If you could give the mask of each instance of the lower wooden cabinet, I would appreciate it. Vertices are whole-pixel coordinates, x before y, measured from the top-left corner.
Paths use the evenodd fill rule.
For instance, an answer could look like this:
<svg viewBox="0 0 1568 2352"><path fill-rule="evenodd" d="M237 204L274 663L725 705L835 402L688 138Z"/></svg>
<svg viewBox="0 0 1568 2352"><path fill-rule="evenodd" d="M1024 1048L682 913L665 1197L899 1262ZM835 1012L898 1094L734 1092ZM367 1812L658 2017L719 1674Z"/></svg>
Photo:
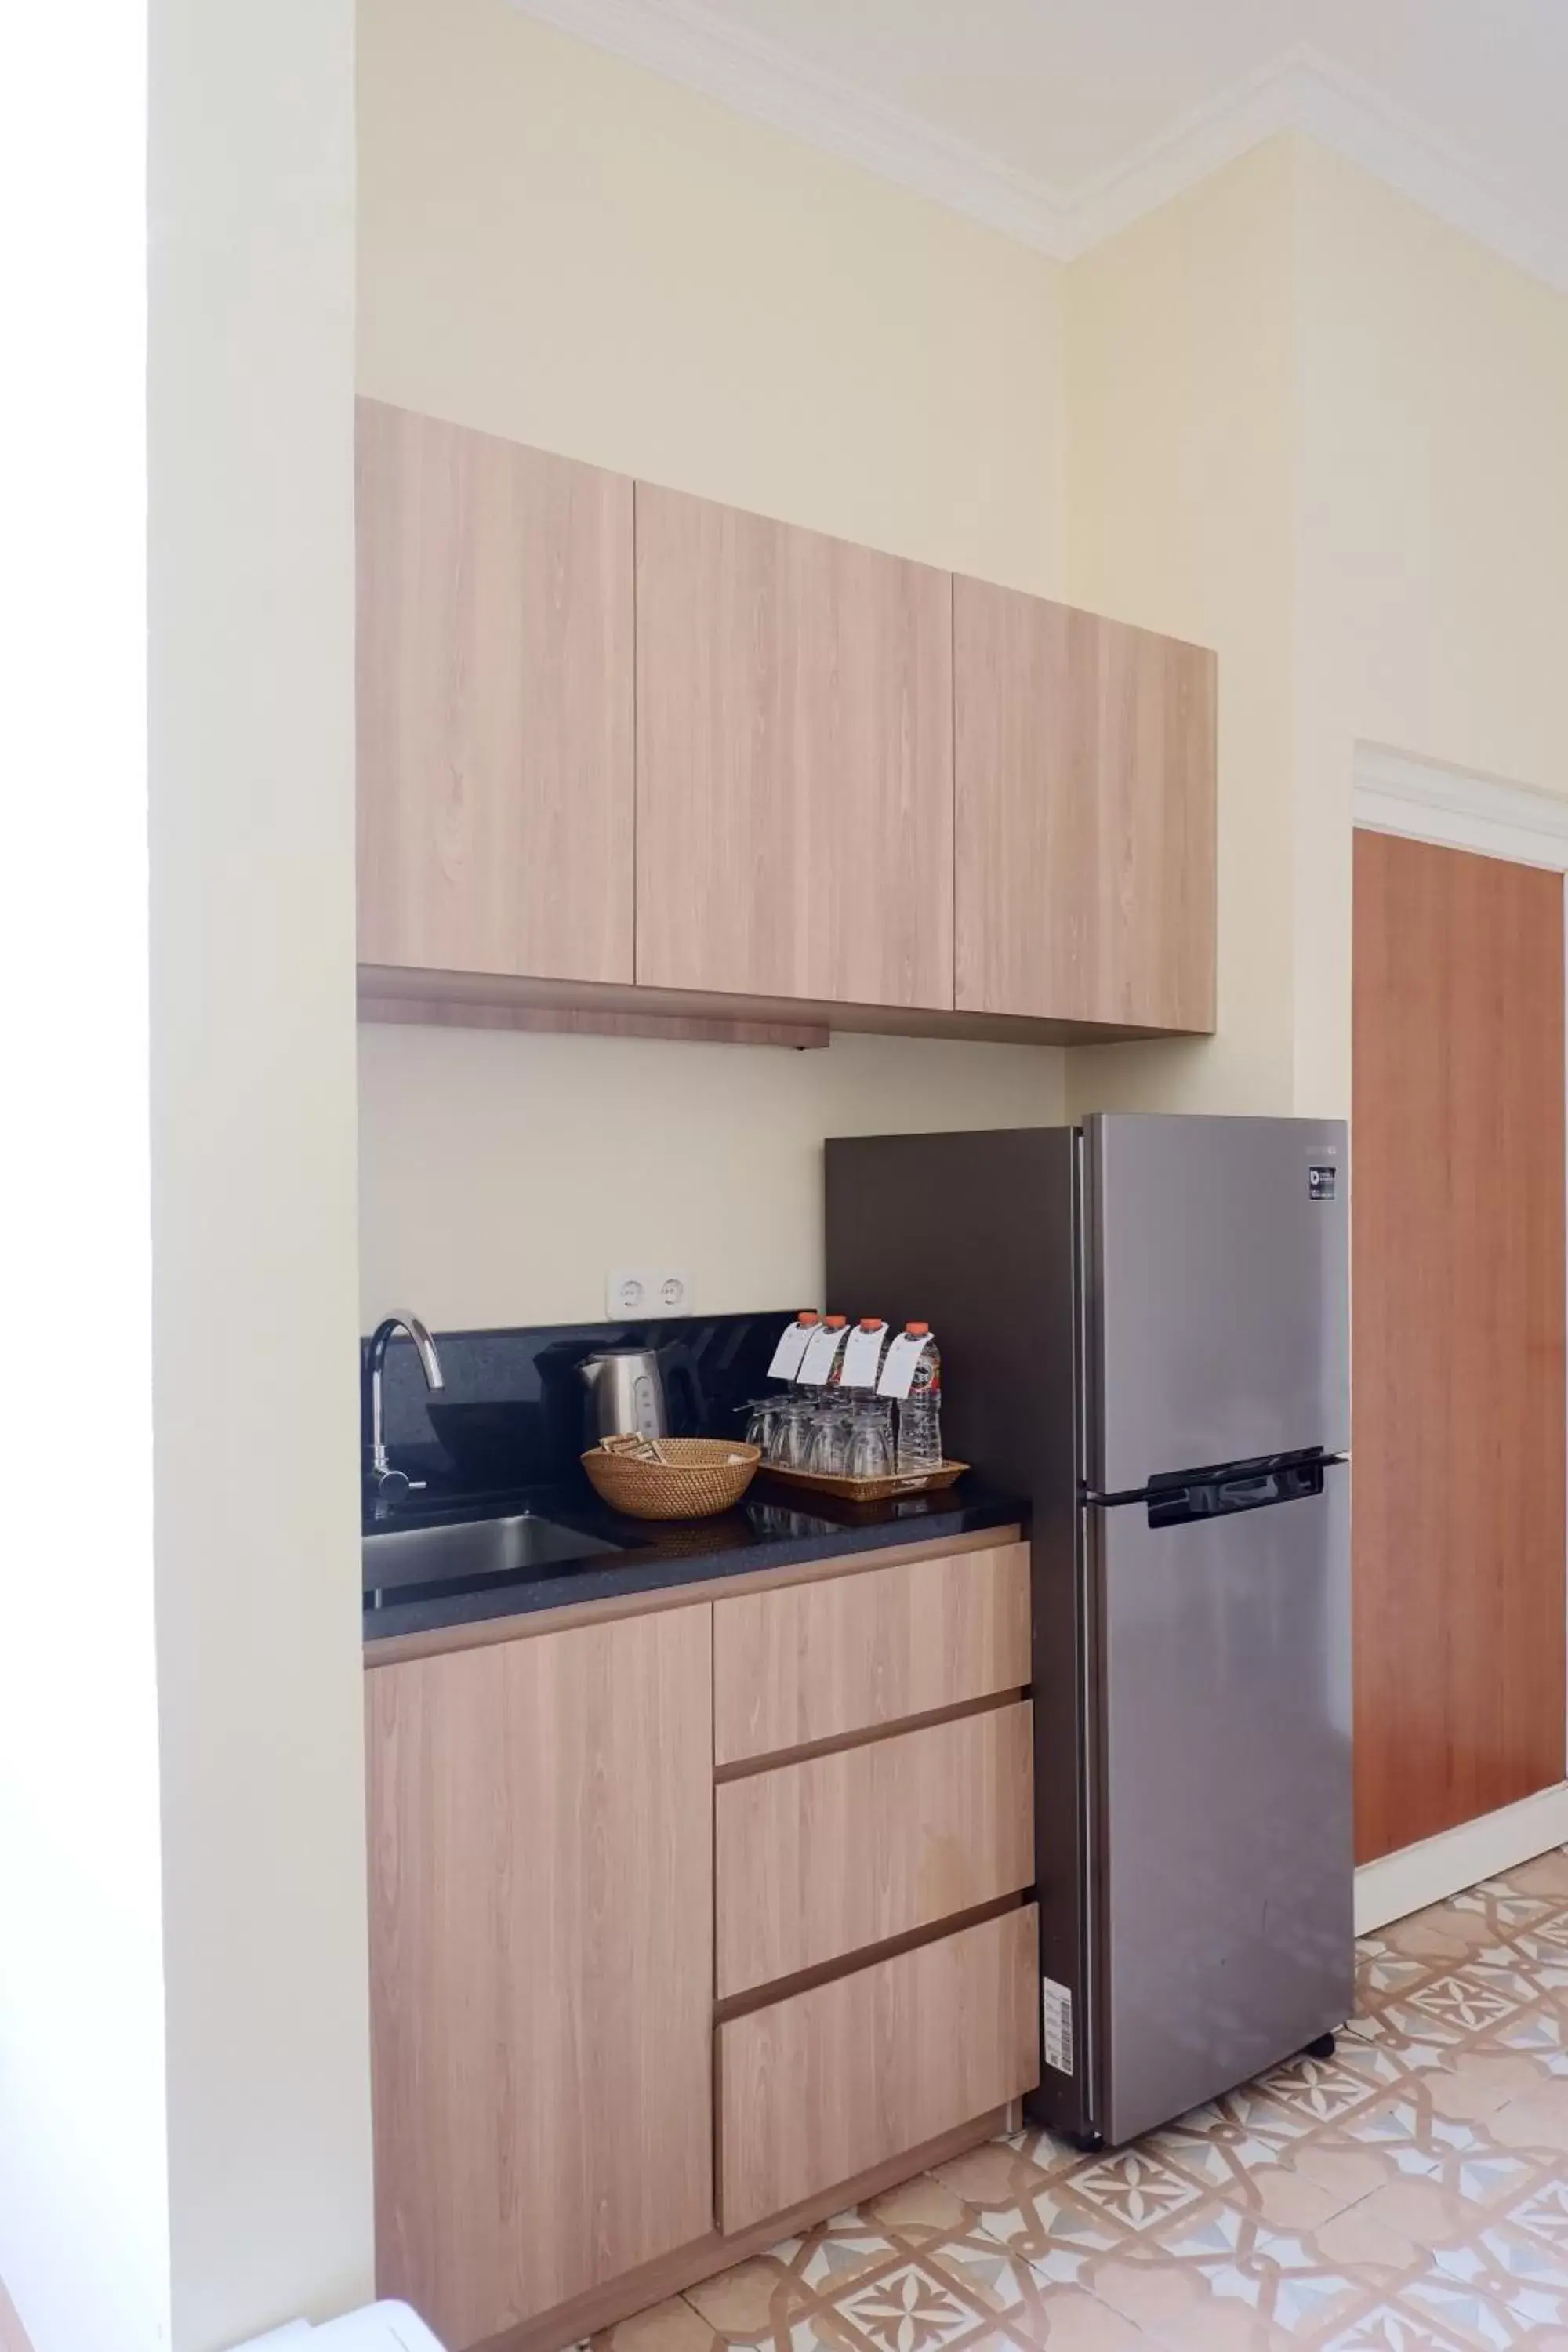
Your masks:
<svg viewBox="0 0 1568 2352"><path fill-rule="evenodd" d="M712 1932L710 1608L700 1606L590 1625L376 1669L367 1677L373 2042L378 2290L408 2299L452 2347L468 2347L712 2231L711 2042Z"/></svg>
<svg viewBox="0 0 1568 2352"><path fill-rule="evenodd" d="M720 2226L731 2234L1018 2096L1037 2080L1037 1913L1031 1904L726 2021L718 2033Z"/></svg>
<svg viewBox="0 0 1568 2352"><path fill-rule="evenodd" d="M853 2200L996 2128L1003 2109L1038 2078L1034 1867L1026 1549L1008 1528L965 1549L813 1566L755 1592L542 1628L509 1627L474 1646L372 1663L366 1677L371 1980L378 2289L412 2303L456 2352L555 2352ZM761 1751L726 1764L726 1743Z"/></svg>

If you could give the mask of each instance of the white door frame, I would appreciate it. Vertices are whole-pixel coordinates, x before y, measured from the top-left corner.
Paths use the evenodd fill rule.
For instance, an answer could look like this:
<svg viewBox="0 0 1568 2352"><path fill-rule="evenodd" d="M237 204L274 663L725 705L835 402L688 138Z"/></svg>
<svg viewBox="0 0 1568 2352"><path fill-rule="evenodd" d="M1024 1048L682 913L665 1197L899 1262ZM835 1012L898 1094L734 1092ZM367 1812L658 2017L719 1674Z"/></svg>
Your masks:
<svg viewBox="0 0 1568 2352"><path fill-rule="evenodd" d="M1357 830L1378 831L1568 874L1568 798L1441 765L1381 746L1357 742L1354 758L1353 824ZM1568 1759L1563 1781L1504 1808L1360 1867L1356 1874L1356 1927L1363 1934L1568 1842Z"/></svg>

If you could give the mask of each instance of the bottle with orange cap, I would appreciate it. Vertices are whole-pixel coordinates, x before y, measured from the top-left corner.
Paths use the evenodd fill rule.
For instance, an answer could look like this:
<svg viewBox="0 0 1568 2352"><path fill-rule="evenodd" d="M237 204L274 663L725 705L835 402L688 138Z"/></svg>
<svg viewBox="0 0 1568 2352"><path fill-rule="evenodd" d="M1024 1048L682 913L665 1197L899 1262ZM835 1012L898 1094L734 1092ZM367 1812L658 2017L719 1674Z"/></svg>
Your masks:
<svg viewBox="0 0 1568 2352"><path fill-rule="evenodd" d="M905 1325L904 1341L917 1347L906 1392L898 1406L897 1467L900 1475L940 1470L944 1460L941 1424L941 1355L928 1322L911 1321Z"/></svg>

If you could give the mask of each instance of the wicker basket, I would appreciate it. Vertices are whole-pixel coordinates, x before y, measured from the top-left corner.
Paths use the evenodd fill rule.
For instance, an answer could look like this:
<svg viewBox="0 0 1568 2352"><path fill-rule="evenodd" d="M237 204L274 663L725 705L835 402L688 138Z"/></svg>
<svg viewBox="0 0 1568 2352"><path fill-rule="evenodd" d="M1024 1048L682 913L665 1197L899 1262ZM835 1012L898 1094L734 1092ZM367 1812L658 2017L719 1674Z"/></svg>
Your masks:
<svg viewBox="0 0 1568 2352"><path fill-rule="evenodd" d="M755 1445L709 1439L668 1437L657 1440L658 1459L639 1458L647 1447L635 1454L599 1447L582 1454L583 1466L596 1492L612 1508L633 1517L659 1519L697 1518L722 1512L737 1502L755 1475L762 1455Z"/></svg>

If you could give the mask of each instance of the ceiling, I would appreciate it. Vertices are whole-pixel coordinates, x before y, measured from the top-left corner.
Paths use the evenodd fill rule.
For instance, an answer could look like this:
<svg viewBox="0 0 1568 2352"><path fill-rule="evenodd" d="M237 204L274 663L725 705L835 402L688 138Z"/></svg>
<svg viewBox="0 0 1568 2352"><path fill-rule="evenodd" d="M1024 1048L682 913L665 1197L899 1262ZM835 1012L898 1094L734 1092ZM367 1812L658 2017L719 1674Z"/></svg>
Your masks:
<svg viewBox="0 0 1568 2352"><path fill-rule="evenodd" d="M517 0L533 14L1066 258L1277 131L1294 127L1318 138L1568 290L1568 0Z"/></svg>

